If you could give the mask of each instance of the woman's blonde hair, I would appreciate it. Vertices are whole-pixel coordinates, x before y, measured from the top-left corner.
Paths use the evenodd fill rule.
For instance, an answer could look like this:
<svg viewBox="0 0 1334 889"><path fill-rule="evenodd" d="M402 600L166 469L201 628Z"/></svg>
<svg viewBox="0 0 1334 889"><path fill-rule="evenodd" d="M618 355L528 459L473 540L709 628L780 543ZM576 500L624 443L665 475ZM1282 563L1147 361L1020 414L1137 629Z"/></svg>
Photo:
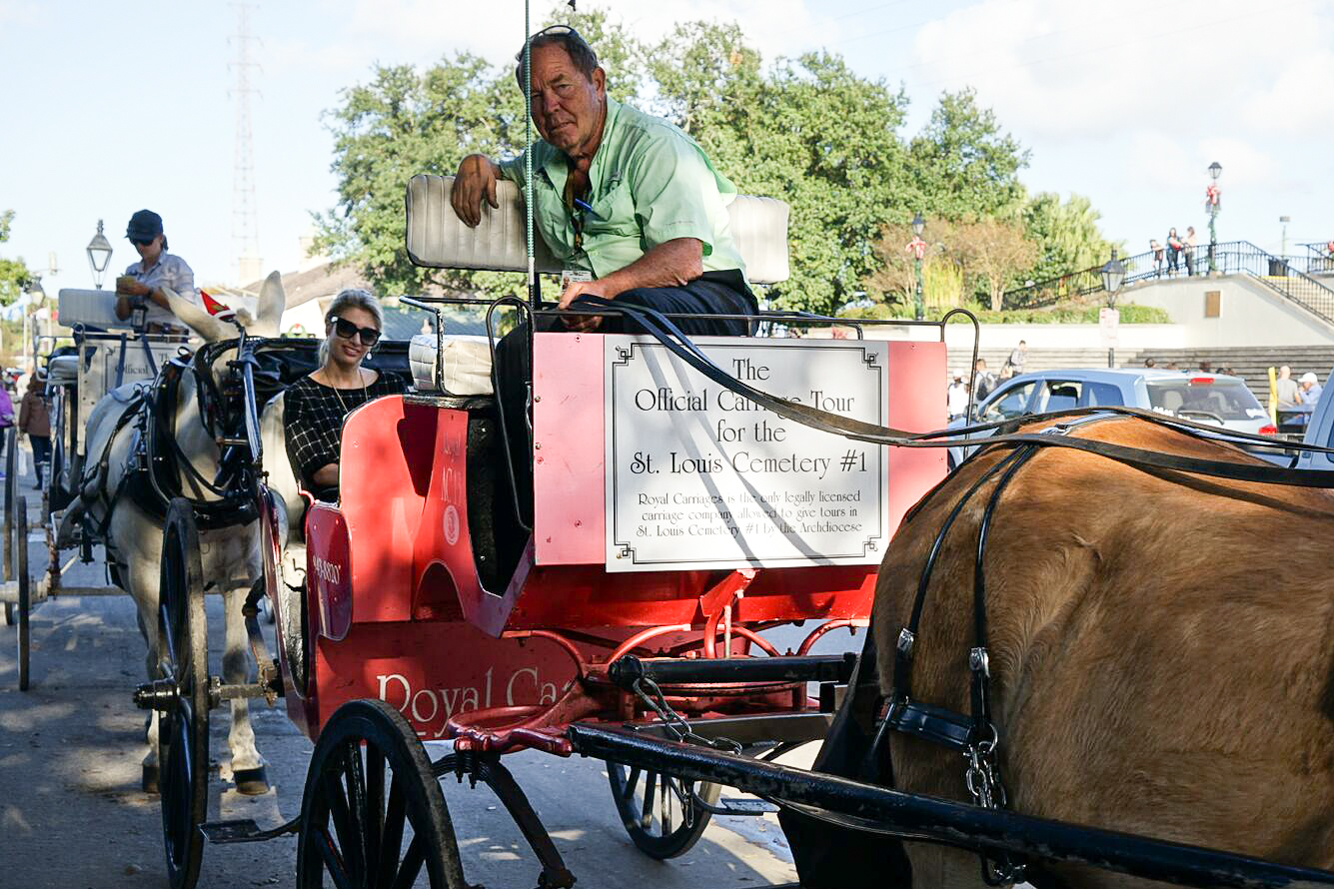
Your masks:
<svg viewBox="0 0 1334 889"><path fill-rule="evenodd" d="M330 319L341 317L341 313L351 307L366 311L374 317L377 329L383 331L384 325L383 310L377 298L368 290L356 288L350 288L340 291L333 301L326 315L326 327ZM319 347L318 358L320 366L324 366L328 360L330 352L330 339L337 334L330 329Z"/></svg>

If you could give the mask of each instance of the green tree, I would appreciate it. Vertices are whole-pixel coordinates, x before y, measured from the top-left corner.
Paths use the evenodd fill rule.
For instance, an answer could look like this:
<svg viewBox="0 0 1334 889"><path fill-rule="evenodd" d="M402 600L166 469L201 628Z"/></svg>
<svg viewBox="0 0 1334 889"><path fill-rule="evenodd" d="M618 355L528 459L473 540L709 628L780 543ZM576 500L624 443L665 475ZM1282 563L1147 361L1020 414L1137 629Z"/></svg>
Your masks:
<svg viewBox="0 0 1334 889"><path fill-rule="evenodd" d="M957 93L944 92L922 132L911 141L910 150L915 197L922 205L924 213L935 214L954 220L989 217L1017 206L1023 198L1024 190L1017 173L1028 164L1030 152L1002 128L993 111L978 107L974 90L967 88Z"/></svg>
<svg viewBox="0 0 1334 889"><path fill-rule="evenodd" d="M19 297L27 283L35 277L21 258L11 259L0 256L0 305L10 305ZM0 212L0 244L9 240L15 212L10 209Z"/></svg>
<svg viewBox="0 0 1334 889"><path fill-rule="evenodd" d="M326 114L326 125L336 138L332 169L338 178L338 208L314 216L318 227L315 249L329 252L334 259L354 263L379 289L391 293L418 293L432 285L467 288L471 279L446 271L412 267L404 250L403 192L408 180L417 173L452 174L463 157L472 152L495 153L512 142L511 130L517 120L522 134L521 98L513 82L473 55L457 54L421 72L410 66L377 66L370 82L343 90L343 105Z"/></svg>
<svg viewBox="0 0 1334 889"><path fill-rule="evenodd" d="M1038 252L1038 246L1027 238L1021 221L990 217L960 225L956 234L963 258L966 279L973 291L983 293L993 311L1001 310L1004 294L1016 276L1033 264Z"/></svg>
<svg viewBox="0 0 1334 889"><path fill-rule="evenodd" d="M1104 238L1098 226L1099 215L1087 197L1073 194L1063 203L1057 193L1041 192L1029 198L1021 214L1028 239L1038 246L1037 262L1025 273L1025 279L1039 282L1098 265L1106 261L1114 244Z"/></svg>

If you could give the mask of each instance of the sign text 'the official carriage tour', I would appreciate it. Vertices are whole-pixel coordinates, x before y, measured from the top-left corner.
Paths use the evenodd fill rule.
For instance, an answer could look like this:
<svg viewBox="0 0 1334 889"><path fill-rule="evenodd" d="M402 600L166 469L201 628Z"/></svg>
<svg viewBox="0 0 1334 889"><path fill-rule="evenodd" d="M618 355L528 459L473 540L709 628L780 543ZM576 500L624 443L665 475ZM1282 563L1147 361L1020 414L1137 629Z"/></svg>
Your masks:
<svg viewBox="0 0 1334 889"><path fill-rule="evenodd" d="M612 571L822 564L867 564L880 562L888 537L884 449L819 431L783 418L697 373L656 341L623 336L605 337L605 396L608 407L605 440L607 514L606 565ZM887 410L887 345L861 341L798 341L701 338L695 342L715 364L738 379L775 396L867 422L884 424Z"/></svg>

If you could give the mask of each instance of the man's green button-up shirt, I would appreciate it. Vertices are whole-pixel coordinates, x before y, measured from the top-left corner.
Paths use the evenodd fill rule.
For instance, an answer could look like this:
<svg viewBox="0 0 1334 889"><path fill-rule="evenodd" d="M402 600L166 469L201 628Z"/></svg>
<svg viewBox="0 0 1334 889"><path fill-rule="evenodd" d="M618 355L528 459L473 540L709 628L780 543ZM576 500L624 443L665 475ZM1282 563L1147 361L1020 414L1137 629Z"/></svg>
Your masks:
<svg viewBox="0 0 1334 889"><path fill-rule="evenodd" d="M585 270L599 279L632 263L655 245L684 237L702 241L704 271L744 270L744 264L733 242L727 208L737 193L732 183L715 169L699 144L671 123L623 105L608 97L603 136L589 168L589 209L577 208L573 213L582 215L582 249L576 249L574 219L562 200L569 168L567 156L543 140L533 144L533 184L537 195L534 215L535 225L556 259L569 269ZM500 163L503 177L524 186L524 160L522 156Z"/></svg>

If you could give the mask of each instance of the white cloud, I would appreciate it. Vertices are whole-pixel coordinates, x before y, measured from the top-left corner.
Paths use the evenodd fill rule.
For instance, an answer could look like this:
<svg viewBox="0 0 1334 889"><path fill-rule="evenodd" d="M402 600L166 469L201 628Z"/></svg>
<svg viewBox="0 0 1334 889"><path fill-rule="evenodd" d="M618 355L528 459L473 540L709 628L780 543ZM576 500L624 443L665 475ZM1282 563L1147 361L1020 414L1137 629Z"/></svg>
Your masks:
<svg viewBox="0 0 1334 889"><path fill-rule="evenodd" d="M1238 118L1238 108L1255 109L1242 120L1254 126L1278 93L1288 105L1317 101L1329 79L1332 16L1328 0L1256 4L1247 0L1186 0L1166 6L1155 0L1086 0L1077 4L1059 0L984 0L922 27L916 38L911 81L938 89L973 85L1006 122L1032 133L1061 138L1107 137L1130 126L1204 127Z"/></svg>

